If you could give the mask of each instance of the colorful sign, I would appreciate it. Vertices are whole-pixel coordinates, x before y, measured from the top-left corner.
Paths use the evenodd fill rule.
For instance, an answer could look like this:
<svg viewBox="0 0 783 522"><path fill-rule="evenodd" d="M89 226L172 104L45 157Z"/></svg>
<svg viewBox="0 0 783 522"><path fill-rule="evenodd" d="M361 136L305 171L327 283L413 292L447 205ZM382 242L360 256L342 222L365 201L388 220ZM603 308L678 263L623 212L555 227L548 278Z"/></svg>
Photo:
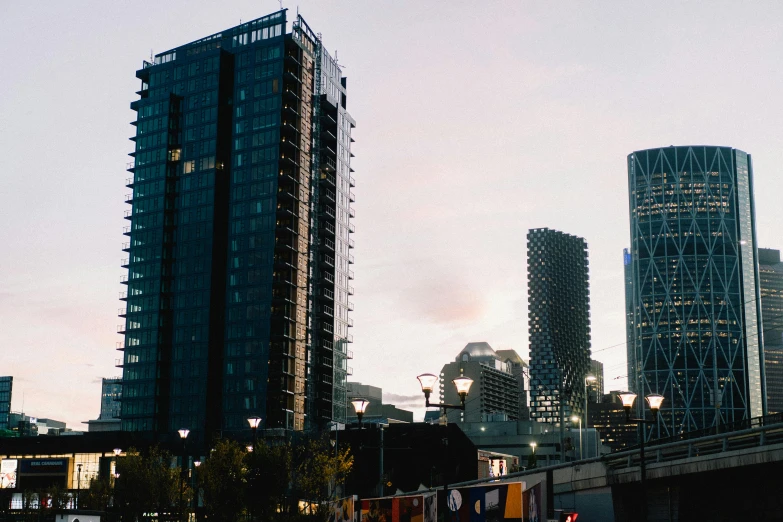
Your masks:
<svg viewBox="0 0 783 522"><path fill-rule="evenodd" d="M523 506L524 522L545 522L542 514L543 510L541 486L541 482L526 490L523 495Z"/></svg>
<svg viewBox="0 0 783 522"><path fill-rule="evenodd" d="M354 497L346 497L332 502L330 508L328 522L354 522L355 509L354 505L355 499Z"/></svg>
<svg viewBox="0 0 783 522"><path fill-rule="evenodd" d="M432 492L427 494L393 497L363 499L361 503L361 522L436 522L437 512L436 495Z"/></svg>
<svg viewBox="0 0 783 522"><path fill-rule="evenodd" d="M449 522L523 522L522 495L524 483L520 482L506 482L508 483L486 484L469 487L451 489L446 492L446 503L447 509L444 521ZM438 495L443 495L443 491L439 491Z"/></svg>
<svg viewBox="0 0 783 522"><path fill-rule="evenodd" d="M12 489L16 488L17 469L18 461L15 459L5 459L0 462L0 488L8 489Z"/></svg>

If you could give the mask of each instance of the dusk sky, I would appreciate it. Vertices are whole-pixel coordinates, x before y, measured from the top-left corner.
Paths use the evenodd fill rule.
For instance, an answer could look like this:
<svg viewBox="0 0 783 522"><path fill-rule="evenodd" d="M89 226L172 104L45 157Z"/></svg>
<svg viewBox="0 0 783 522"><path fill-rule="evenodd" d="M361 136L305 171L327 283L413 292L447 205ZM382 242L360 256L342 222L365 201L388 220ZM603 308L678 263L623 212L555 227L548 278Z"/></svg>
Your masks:
<svg viewBox="0 0 783 522"><path fill-rule="evenodd" d="M547 2L307 1L283 4L292 19L298 9L343 67L348 80L348 110L355 119L356 245L352 380L384 388L384 400L424 415L416 374L436 373L470 341L481 341L528 356L526 235L529 228L548 227L586 238L589 247L593 357L605 364L606 390L626 387L622 248L630 246L626 157L633 150L672 145L719 145L739 148L753 155L758 245L783 249L783 96L783 5L781 1L656 3L595 1ZM94 1L4 2L0 17L0 158L0 375L14 375L13 410L64 421L73 429L87 429L81 422L99 416L101 377L121 376L117 350L122 268L125 184L135 113L128 107L140 85L133 72L155 54L278 10L278 1Z"/></svg>

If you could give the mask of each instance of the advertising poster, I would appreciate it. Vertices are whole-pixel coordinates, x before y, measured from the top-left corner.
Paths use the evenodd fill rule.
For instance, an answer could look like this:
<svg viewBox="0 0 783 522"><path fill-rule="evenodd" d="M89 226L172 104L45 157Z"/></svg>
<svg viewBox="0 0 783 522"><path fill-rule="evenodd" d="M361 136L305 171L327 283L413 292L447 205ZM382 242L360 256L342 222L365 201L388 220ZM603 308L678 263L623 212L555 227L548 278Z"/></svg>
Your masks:
<svg viewBox="0 0 783 522"><path fill-rule="evenodd" d="M493 484L451 489L446 492L446 504L445 522L523 522L522 495L524 483L520 482L508 482L510 483ZM443 491L439 491L438 495L443 495Z"/></svg>
<svg viewBox="0 0 783 522"><path fill-rule="evenodd" d="M328 521L331 522L354 522L354 497L346 497L344 498L335 500L331 503Z"/></svg>
<svg viewBox="0 0 783 522"><path fill-rule="evenodd" d="M523 497L523 506L524 522L545 522L542 516L543 511L542 498L541 483L539 483L524 492Z"/></svg>
<svg viewBox="0 0 783 522"><path fill-rule="evenodd" d="M436 522L437 516L437 509L436 496L433 492L428 494L370 499L362 499L361 522Z"/></svg>
<svg viewBox="0 0 783 522"><path fill-rule="evenodd" d="M11 489L16 488L17 468L18 461L15 459L5 459L0 462L0 488L6 488Z"/></svg>

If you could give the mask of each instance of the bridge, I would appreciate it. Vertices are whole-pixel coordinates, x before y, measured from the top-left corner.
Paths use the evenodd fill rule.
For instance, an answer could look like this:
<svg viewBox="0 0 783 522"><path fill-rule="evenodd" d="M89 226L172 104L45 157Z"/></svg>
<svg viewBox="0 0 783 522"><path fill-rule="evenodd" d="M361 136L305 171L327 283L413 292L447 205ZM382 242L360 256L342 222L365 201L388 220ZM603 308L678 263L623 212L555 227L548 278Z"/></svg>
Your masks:
<svg viewBox="0 0 783 522"><path fill-rule="evenodd" d="M562 510L578 512L578 522L633 521L644 520L645 504L648 522L704 520L708 521L783 520L783 421L738 430L675 441L653 442L645 448L644 457L646 482L642 489L642 466L640 449L636 448L580 461L523 471L505 476L503 481L524 481L527 488L544 482L550 515ZM484 480L449 485L450 488L482 483Z"/></svg>

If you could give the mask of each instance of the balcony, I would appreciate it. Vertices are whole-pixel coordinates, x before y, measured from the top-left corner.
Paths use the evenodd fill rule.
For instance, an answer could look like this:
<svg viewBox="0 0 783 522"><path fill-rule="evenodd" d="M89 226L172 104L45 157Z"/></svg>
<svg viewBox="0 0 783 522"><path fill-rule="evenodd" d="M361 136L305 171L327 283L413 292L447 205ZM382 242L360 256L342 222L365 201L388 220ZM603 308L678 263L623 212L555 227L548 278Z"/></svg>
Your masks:
<svg viewBox="0 0 783 522"><path fill-rule="evenodd" d="M355 212L354 208L349 208L349 214L350 218L355 218Z"/></svg>
<svg viewBox="0 0 783 522"><path fill-rule="evenodd" d="M354 256L351 254L348 255L348 260L349 264L355 264Z"/></svg>
<svg viewBox="0 0 783 522"><path fill-rule="evenodd" d="M132 172L134 171L135 167L135 161L131 161L126 164L126 170Z"/></svg>
<svg viewBox="0 0 783 522"><path fill-rule="evenodd" d="M126 184L125 186L129 188L132 188L134 184L134 178L132 177L128 178L126 178Z"/></svg>
<svg viewBox="0 0 783 522"><path fill-rule="evenodd" d="M354 295L355 291L354 292L354 287L349 285L348 288L348 295Z"/></svg>
<svg viewBox="0 0 783 522"><path fill-rule="evenodd" d="M124 197L124 201L127 203L132 203L133 199L133 195L132 193L130 194L126 194Z"/></svg>
<svg viewBox="0 0 783 522"><path fill-rule="evenodd" d="M347 307L349 311L353 311L354 309L354 303L349 301L347 304Z"/></svg>
<svg viewBox="0 0 783 522"><path fill-rule="evenodd" d="M351 188L355 188L355 179L351 176L349 176L349 185Z"/></svg>
<svg viewBox="0 0 783 522"><path fill-rule="evenodd" d="M122 291L124 292L119 292L119 299L122 300L127 300L127 291Z"/></svg>
<svg viewBox="0 0 783 522"><path fill-rule="evenodd" d="M353 359L354 357L353 351L351 350L347 350L346 354L346 358L349 359Z"/></svg>
<svg viewBox="0 0 783 522"><path fill-rule="evenodd" d="M354 272L352 270L348 270L348 274L349 280L353 280L354 278Z"/></svg>
<svg viewBox="0 0 783 522"><path fill-rule="evenodd" d="M350 239L348 241L348 245L349 249L351 249L355 248L355 244L354 240Z"/></svg>
<svg viewBox="0 0 783 522"><path fill-rule="evenodd" d="M349 201L351 202L356 202L355 195L353 192L349 192Z"/></svg>
<svg viewBox="0 0 783 522"><path fill-rule="evenodd" d="M128 276L126 275L122 275L121 274L120 279L121 284L128 284Z"/></svg>
<svg viewBox="0 0 783 522"><path fill-rule="evenodd" d="M349 233L355 233L355 226L353 223L349 223L348 227Z"/></svg>
<svg viewBox="0 0 783 522"><path fill-rule="evenodd" d="M117 325L117 333L119 333L123 334L126 332L125 325L126 324L119 324L121 325Z"/></svg>
<svg viewBox="0 0 783 522"><path fill-rule="evenodd" d="M120 368L124 367L123 366L123 359L117 358L115 360L115 367Z"/></svg>
<svg viewBox="0 0 783 522"><path fill-rule="evenodd" d="M121 260L121 267L126 268L129 266L129 260L128 258L124 258L122 259Z"/></svg>
<svg viewBox="0 0 783 522"><path fill-rule="evenodd" d="M129 209L124 211L124 218L127 219L132 219L133 214L131 209Z"/></svg>
<svg viewBox="0 0 783 522"><path fill-rule="evenodd" d="M125 308L119 308L118 311L118 317L126 317L127 311L127 309Z"/></svg>

